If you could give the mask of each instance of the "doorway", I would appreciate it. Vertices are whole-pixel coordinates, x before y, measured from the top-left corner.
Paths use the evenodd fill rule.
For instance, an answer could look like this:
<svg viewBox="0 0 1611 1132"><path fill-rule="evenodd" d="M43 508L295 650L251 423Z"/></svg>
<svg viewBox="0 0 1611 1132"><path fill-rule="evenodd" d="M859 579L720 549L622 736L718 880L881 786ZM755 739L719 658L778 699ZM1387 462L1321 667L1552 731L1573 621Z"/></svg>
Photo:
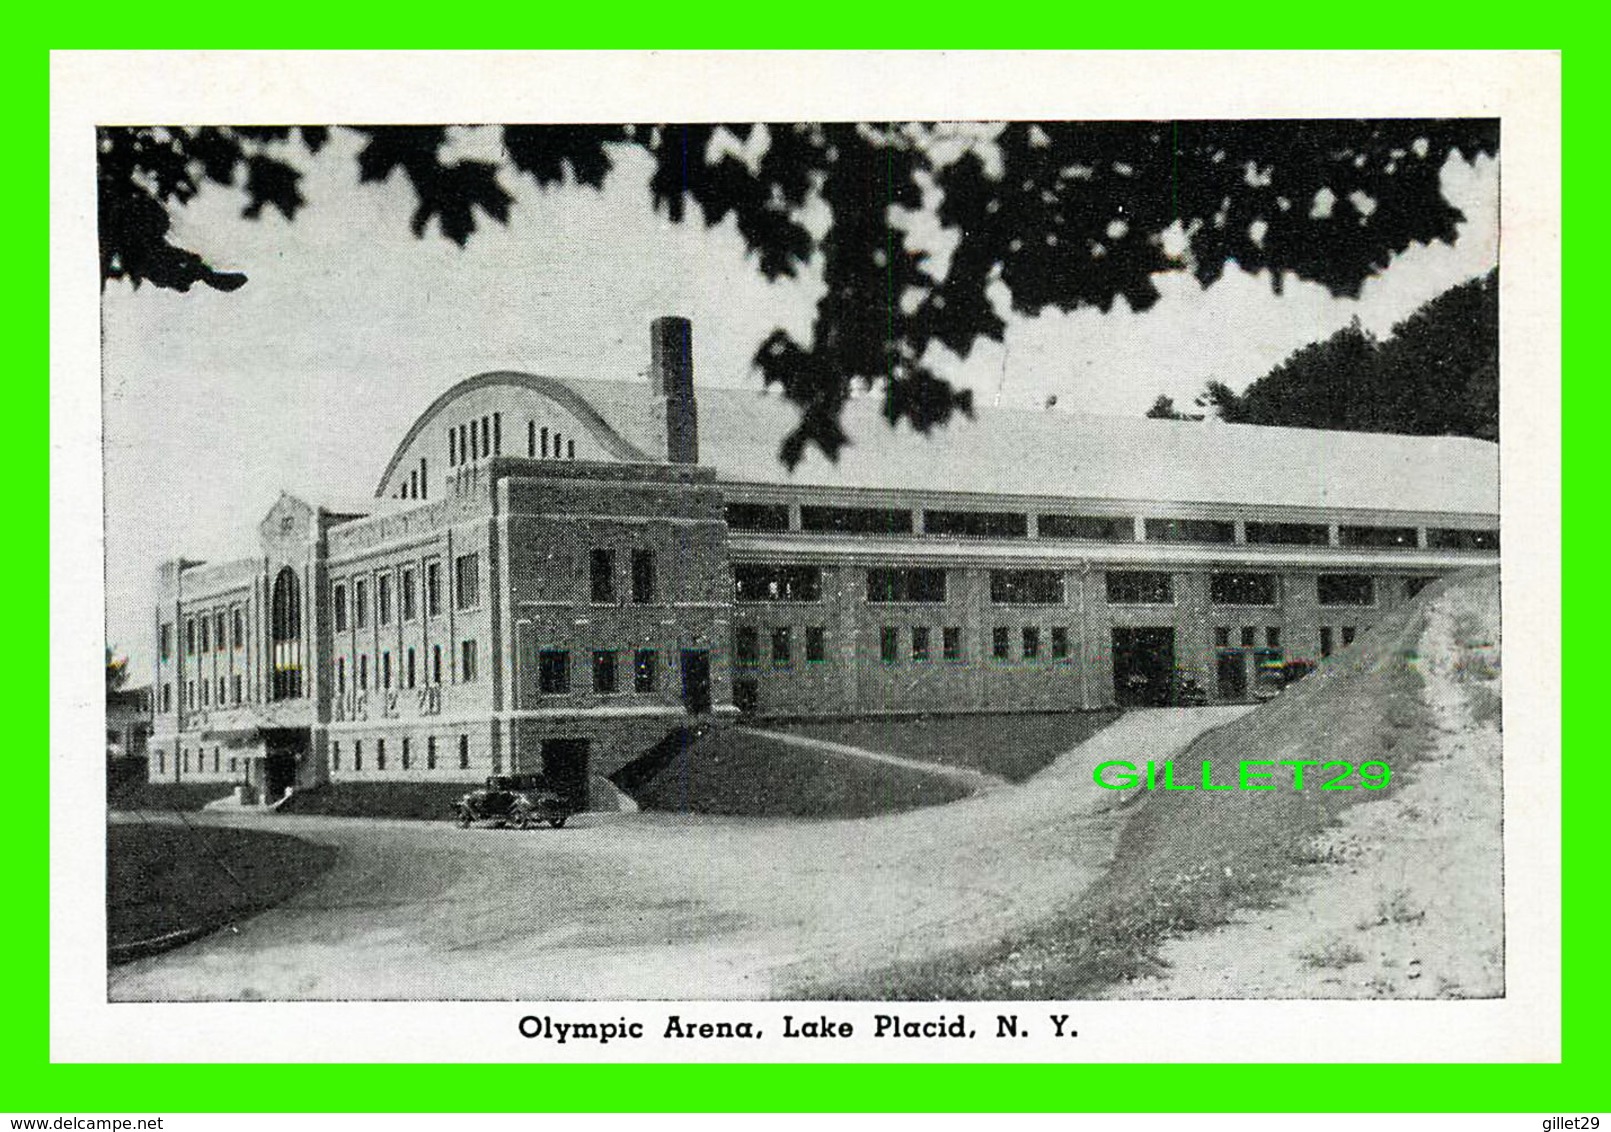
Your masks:
<svg viewBox="0 0 1611 1132"><path fill-rule="evenodd" d="M264 731L265 755L263 766L263 802L268 803L276 802L283 796L286 789L297 785L298 769L311 747L311 736L307 729L288 728Z"/></svg>
<svg viewBox="0 0 1611 1132"><path fill-rule="evenodd" d="M1169 703L1171 680L1175 664L1175 630L1171 627L1114 627L1112 631L1112 657L1115 698L1120 706L1165 706Z"/></svg>
<svg viewBox="0 0 1611 1132"><path fill-rule="evenodd" d="M591 742L584 738L543 739L541 746L542 772L544 778L552 789L566 799L567 803L575 810L585 810L588 805L588 768Z"/></svg>
<svg viewBox="0 0 1611 1132"><path fill-rule="evenodd" d="M1223 701L1236 702L1246 699L1248 684L1246 658L1246 652L1239 650L1221 650L1217 656L1217 698Z"/></svg>
<svg viewBox="0 0 1611 1132"><path fill-rule="evenodd" d="M705 714L710 712L712 704L710 658L710 651L684 649L681 653L682 697L686 711L690 714Z"/></svg>

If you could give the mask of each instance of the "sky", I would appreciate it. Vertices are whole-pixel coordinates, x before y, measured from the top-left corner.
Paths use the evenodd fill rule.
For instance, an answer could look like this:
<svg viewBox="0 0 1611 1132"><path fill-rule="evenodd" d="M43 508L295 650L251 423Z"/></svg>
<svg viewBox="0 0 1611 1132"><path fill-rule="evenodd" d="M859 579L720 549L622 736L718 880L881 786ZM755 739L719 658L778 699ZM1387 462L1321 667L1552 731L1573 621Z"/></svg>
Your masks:
<svg viewBox="0 0 1611 1132"><path fill-rule="evenodd" d="M630 152L601 192L577 187L540 191L529 179L504 178L516 201L507 227L488 222L463 250L431 231L420 241L408 231L411 196L398 177L383 185L358 185L351 138L340 133L318 158L303 162L308 206L295 221L240 219L241 195L211 188L175 215L175 239L221 268L247 271L248 285L230 294L199 287L187 294L115 283L102 293L107 643L131 659L136 684L150 671L155 569L168 557L219 559L255 553L256 525L283 488L318 502L366 499L405 429L441 391L475 373L502 367L564 377L635 380L646 370L650 319L677 313L694 321L696 384L760 388L749 357L774 326L806 339L820 284L811 277L766 284L731 225L674 224L650 209L647 156ZM1187 406L1211 378L1240 391L1302 345L1325 338L1354 318L1379 335L1434 296L1498 263L1498 162L1451 160L1443 172L1444 194L1468 217L1455 244L1411 248L1351 301L1291 280L1278 298L1265 277L1233 270L1205 290L1184 272L1158 277L1163 299L1151 310L1010 316L1004 344L981 343L966 363L952 361L943 377L974 389L979 403L1038 407L1054 394L1061 409L1134 416L1145 412L1160 392Z"/></svg>

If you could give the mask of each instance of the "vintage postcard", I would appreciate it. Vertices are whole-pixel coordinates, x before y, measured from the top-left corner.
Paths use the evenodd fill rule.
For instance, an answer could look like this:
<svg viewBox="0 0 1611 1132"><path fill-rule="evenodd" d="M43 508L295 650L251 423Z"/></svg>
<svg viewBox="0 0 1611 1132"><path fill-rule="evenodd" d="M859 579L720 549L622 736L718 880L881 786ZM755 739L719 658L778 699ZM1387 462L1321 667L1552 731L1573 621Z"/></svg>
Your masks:
<svg viewBox="0 0 1611 1132"><path fill-rule="evenodd" d="M1558 58L1542 55L683 54L189 55L63 53L54 60L57 583L54 730L54 1056L61 1060L672 1061L1550 1060L1559 1057L1558 580ZM86 661L105 651L104 713Z"/></svg>

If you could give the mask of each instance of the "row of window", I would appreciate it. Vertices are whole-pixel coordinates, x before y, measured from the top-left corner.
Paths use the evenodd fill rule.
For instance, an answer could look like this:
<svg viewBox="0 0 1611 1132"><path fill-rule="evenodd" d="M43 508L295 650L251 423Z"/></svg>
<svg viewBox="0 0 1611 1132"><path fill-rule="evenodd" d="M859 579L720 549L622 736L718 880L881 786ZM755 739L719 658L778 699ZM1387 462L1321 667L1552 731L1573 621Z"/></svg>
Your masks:
<svg viewBox="0 0 1611 1132"><path fill-rule="evenodd" d="M424 500L428 498L427 473L428 466L426 457L421 457L417 468L411 469L407 480L400 482L396 493L397 498L413 500Z"/></svg>
<svg viewBox="0 0 1611 1132"><path fill-rule="evenodd" d="M441 562L435 559L424 562L423 595L418 584L418 568L414 563L373 573L374 617L377 625L391 625L395 613L402 622L414 621L419 615L422 596L425 615L432 617L440 616L443 612ZM371 614L369 576L357 576L335 582L332 588L333 617L336 631L368 628ZM473 552L456 557L454 568L454 607L462 612L479 606L479 553Z"/></svg>
<svg viewBox="0 0 1611 1132"><path fill-rule="evenodd" d="M538 652L538 684L540 693L547 695L569 694L572 688L571 655L567 649L543 649ZM623 653L619 650L601 649L591 651L591 687L595 694L615 694L622 691L620 670ZM632 691L639 694L655 693L659 683L659 652L653 649L639 649L632 652L630 660L631 666Z"/></svg>
<svg viewBox="0 0 1611 1132"><path fill-rule="evenodd" d="M1135 537L1135 522L1128 517L1013 512L923 509L923 533L938 536L984 538L1028 538L1032 524L1040 538L1131 542ZM803 532L860 535L908 535L916 532L916 513L911 509L800 505L800 528ZM1145 541L1180 543L1235 543L1235 523L1229 520L1147 517L1142 522ZM1273 545L1330 545L1330 532L1327 524L1249 521L1243 525L1246 543ZM788 504L735 501L726 506L726 523L735 530L779 533L790 529ZM1341 546L1365 548L1415 548L1418 542L1416 527L1341 525L1337 536ZM1427 531L1428 546L1447 549L1497 550L1498 531L1432 528Z"/></svg>
<svg viewBox="0 0 1611 1132"><path fill-rule="evenodd" d="M968 659L961 626L941 626L937 638L931 626L883 626L879 630L879 652L882 663L899 663L903 658L922 663L936 658L959 663ZM1021 626L1017 635L1020 659L1035 659L1047 654L1056 661L1070 658L1070 629L1065 626L1052 626L1044 638L1040 626ZM795 658L795 628L790 626L776 626L766 629L769 661L774 668L791 668ZM756 626L740 626L734 630L734 658L737 665L752 668L762 663L762 633ZM804 659L809 663L825 661L827 655L826 630L820 626L804 626ZM992 655L997 659L1013 659L1013 631L1009 626L992 629ZM1048 646L1043 653L1043 640Z"/></svg>
<svg viewBox="0 0 1611 1132"><path fill-rule="evenodd" d="M447 428L449 464L454 467L502 453L502 435L501 412L494 412ZM538 425L535 421L527 421L528 458L575 459L575 440L564 436L560 430Z"/></svg>
<svg viewBox="0 0 1611 1132"><path fill-rule="evenodd" d="M822 596L822 568L808 565L744 563L734 565L734 596L738 603L783 602L818 602ZM866 600L870 603L944 603L947 599L947 571L941 568L913 567L879 567L866 571ZM1065 573L1054 569L1000 569L990 571L990 601L999 605L1058 605L1066 603ZM1105 576L1107 603L1117 605L1166 605L1175 603L1173 574L1156 571L1108 571ZM1210 600L1215 605L1272 606L1279 604L1279 576L1272 573L1221 572L1210 575ZM1375 605L1374 579L1370 575L1322 574L1316 580L1317 601L1322 605ZM1406 596L1412 596L1426 580L1413 578L1406 583Z"/></svg>
<svg viewBox="0 0 1611 1132"><path fill-rule="evenodd" d="M245 643L243 609L238 605L226 610L219 610L186 617L184 624L186 655L243 648ZM159 656L164 663L171 658L173 643L173 624L164 622L159 626Z"/></svg>
<svg viewBox="0 0 1611 1132"><path fill-rule="evenodd" d="M594 548L590 555L590 601L596 604L614 603L617 599L616 570L616 551L608 548ZM657 594L657 579L653 552L637 547L630 552L631 590L631 602L642 604L655 602Z"/></svg>
<svg viewBox="0 0 1611 1132"><path fill-rule="evenodd" d="M409 691L422 684L443 685L443 653L441 645L431 645L428 668L420 662L415 648L411 646L402 652L395 678L396 687ZM478 644L473 638L460 641L459 664L455 678L457 683L472 683L478 678ZM394 686L393 652L384 649L380 654L374 687L380 690L391 690ZM371 686L370 654L361 652L356 658L353 686L356 691L367 691ZM348 657L339 655L336 659L336 690L338 696L345 696L348 680Z"/></svg>
<svg viewBox="0 0 1611 1132"><path fill-rule="evenodd" d="M219 708L243 703L244 688L242 675L237 674L227 678L220 676L215 679L188 680L185 687L187 709L192 710L214 706ZM171 711L171 684L163 683L161 694L161 711L166 712Z"/></svg>
<svg viewBox="0 0 1611 1132"><path fill-rule="evenodd" d="M361 771L365 769L365 741L357 740L352 743L350 756L344 756L343 745L338 741L331 741L331 771L342 771L344 757L350 757L350 771ZM414 769L419 765L410 736L399 740L399 763L402 770ZM424 770L436 770L439 766L438 740L436 736L426 736L423 766ZM372 768L380 772L388 769L388 755L386 739L375 739L372 757ZM457 738L457 765L460 770L470 769L469 735L461 734Z"/></svg>

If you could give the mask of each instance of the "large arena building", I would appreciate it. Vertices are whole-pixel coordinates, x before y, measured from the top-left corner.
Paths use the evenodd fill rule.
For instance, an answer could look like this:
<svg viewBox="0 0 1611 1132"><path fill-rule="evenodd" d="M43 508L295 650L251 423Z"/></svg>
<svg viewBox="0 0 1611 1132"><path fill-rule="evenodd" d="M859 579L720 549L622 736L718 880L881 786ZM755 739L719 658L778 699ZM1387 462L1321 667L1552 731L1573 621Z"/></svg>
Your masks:
<svg viewBox="0 0 1611 1132"><path fill-rule="evenodd" d="M331 780L472 780L494 773L540 769L585 804L590 776L611 773L693 718L1060 710L1168 703L1192 680L1213 701L1244 701L1299 661L1324 659L1436 576L1498 558L1498 450L1488 442L984 408L926 437L885 425L870 399L849 401L844 425L857 442L835 463L813 457L791 473L776 457L796 410L777 395L694 386L691 325L678 317L653 322L649 384L486 372L447 389L406 432L365 508L332 508L285 493L260 523L261 554L225 564L171 560L160 571L151 778L247 784L266 797Z"/></svg>

